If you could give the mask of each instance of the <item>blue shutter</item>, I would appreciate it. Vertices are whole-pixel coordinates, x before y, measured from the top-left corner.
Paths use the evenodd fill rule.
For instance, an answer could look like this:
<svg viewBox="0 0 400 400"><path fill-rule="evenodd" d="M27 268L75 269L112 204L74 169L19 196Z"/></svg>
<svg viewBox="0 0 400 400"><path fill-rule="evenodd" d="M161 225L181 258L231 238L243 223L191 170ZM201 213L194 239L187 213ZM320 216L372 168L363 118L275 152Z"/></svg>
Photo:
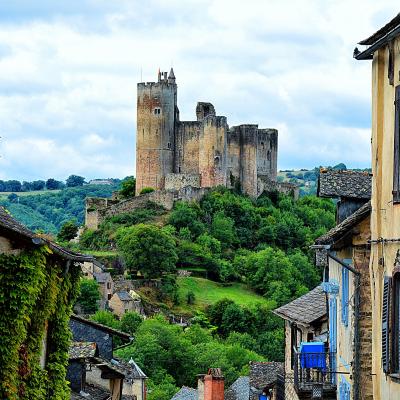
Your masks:
<svg viewBox="0 0 400 400"><path fill-rule="evenodd" d="M349 304L349 272L346 268L342 268L342 287L341 306L341 310L342 322L347 328L348 324Z"/></svg>
<svg viewBox="0 0 400 400"><path fill-rule="evenodd" d="M337 349L337 302L336 297L331 297L329 300L329 328L330 350L331 353L336 353ZM332 372L336 372L336 354L332 354L330 358L330 368ZM336 384L336 374L332 373L331 377L333 384Z"/></svg>
<svg viewBox="0 0 400 400"><path fill-rule="evenodd" d="M390 333L389 325L390 317L390 304L391 284L392 278L385 275L384 280L383 290L382 309L382 365L384 373L389 373L390 367L389 339Z"/></svg>

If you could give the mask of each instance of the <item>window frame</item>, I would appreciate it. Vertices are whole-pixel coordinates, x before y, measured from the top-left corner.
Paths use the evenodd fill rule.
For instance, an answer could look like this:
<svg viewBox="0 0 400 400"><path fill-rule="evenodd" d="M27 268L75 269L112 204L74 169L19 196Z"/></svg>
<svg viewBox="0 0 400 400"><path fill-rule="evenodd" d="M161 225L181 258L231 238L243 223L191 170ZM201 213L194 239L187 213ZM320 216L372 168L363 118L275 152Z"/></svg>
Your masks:
<svg viewBox="0 0 400 400"><path fill-rule="evenodd" d="M394 106L395 110L394 133L394 154L393 161L394 159L393 170L393 191L392 191L394 203L400 203L400 85L395 86L395 97Z"/></svg>

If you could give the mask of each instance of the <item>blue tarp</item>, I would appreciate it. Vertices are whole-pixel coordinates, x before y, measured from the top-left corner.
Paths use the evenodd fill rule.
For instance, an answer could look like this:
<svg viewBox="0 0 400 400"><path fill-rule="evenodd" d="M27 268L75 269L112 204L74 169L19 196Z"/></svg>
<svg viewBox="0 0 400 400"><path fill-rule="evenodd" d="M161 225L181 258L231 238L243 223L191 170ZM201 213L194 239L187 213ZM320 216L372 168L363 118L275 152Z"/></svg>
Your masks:
<svg viewBox="0 0 400 400"><path fill-rule="evenodd" d="M326 370L325 346L323 342L302 342L300 345L300 360L301 368L318 368L324 371Z"/></svg>

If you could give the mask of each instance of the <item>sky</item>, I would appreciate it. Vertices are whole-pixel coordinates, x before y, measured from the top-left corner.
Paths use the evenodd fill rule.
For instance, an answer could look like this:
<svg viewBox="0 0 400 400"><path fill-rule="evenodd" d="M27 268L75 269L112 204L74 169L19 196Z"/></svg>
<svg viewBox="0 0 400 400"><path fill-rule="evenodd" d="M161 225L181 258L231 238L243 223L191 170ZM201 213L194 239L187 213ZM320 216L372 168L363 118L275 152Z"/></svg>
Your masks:
<svg viewBox="0 0 400 400"><path fill-rule="evenodd" d="M279 132L278 169L286 169L333 165L342 162L353 168L370 167L371 87L371 61L354 61L352 54L357 42L367 37L400 12L394 0L379 2L375 0L187 0L1 0L0 9L0 179L28 180L54 178L63 180L73 173L92 179L135 175L136 82L156 80L158 68L167 71L173 66L178 83L178 102L181 120L194 120L196 101L208 101L214 104L218 115L226 115L230 126L246 123L256 123L262 128L277 128Z"/></svg>

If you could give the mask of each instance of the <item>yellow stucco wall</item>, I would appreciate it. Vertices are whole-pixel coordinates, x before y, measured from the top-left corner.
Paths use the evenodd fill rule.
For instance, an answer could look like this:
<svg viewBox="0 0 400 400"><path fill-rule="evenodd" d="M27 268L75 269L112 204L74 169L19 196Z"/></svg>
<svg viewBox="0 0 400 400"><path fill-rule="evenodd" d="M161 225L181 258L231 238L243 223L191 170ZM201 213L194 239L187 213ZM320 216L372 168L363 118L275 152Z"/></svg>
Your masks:
<svg viewBox="0 0 400 400"><path fill-rule="evenodd" d="M371 232L372 239L382 238L387 239L400 238L400 204L393 204L392 200L393 176L395 108L394 109L395 88L399 83L400 53L395 50L394 69L394 85L389 85L388 72L388 46L375 52L372 67L372 162L373 178L372 199ZM400 241L389 244L372 244L371 249L370 276L371 280L372 312L373 329L372 342L372 356L373 364L372 369L374 389L374 399L400 399L400 384L384 374L382 369L381 350L382 306L382 291L384 275L392 275L395 256L397 251L400 247ZM400 44L400 39L396 38L393 48L398 49Z"/></svg>
<svg viewBox="0 0 400 400"><path fill-rule="evenodd" d="M348 382L353 387L353 378L352 364L354 361L354 304L354 275L349 270L349 289L348 322L347 327L342 321L343 294L342 293L342 271L343 267L338 263L332 259L329 259L329 281L337 284L339 288L339 292L336 296L337 300L337 314L336 318L337 324L337 348L336 359L337 383L338 387L342 378ZM343 259L352 259L352 253L347 250L342 251L337 253L338 258ZM353 397L353 389L351 391L351 400ZM339 397L339 390L338 392L338 399Z"/></svg>

